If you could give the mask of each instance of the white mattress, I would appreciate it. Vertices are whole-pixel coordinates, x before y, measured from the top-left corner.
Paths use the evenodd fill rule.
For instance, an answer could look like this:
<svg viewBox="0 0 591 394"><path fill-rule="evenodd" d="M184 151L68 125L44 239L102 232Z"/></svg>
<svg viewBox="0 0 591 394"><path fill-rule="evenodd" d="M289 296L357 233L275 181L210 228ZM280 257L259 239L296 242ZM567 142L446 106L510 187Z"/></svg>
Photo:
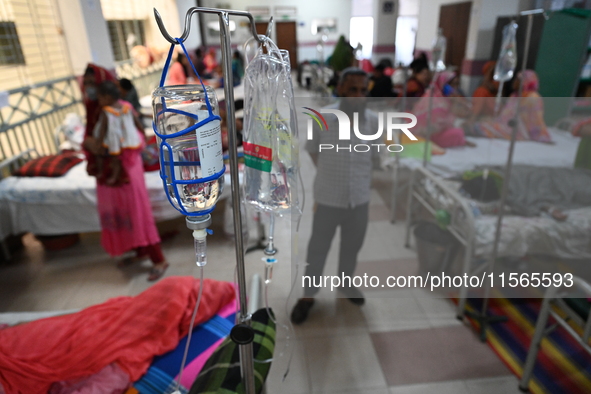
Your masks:
<svg viewBox="0 0 591 394"><path fill-rule="evenodd" d="M25 232L32 232L39 235L55 235L73 233L100 231L100 227L96 204L96 179L87 174L85 169L86 163L82 162L74 167L65 175L59 178L37 177L8 177L0 182L0 240L11 234L17 234ZM157 171L145 173L146 185L148 190L154 216L157 222L181 216L170 204L164 192L161 180Z"/></svg>
<svg viewBox="0 0 591 394"><path fill-rule="evenodd" d="M9 177L0 181L0 240L9 235L30 232L39 235L54 235L100 231L100 225L96 205L96 179L86 174L86 162L82 162L75 166L64 176L55 178L41 177ZM145 172L145 178L154 217L157 222L172 219L182 215L172 207L167 198L163 188L163 184L158 171ZM227 171L224 177L224 189L220 199L226 199L230 194L230 177Z"/></svg>
<svg viewBox="0 0 591 394"><path fill-rule="evenodd" d="M475 143L477 147L467 147L449 148L444 155L433 156L428 167L432 172L444 177L451 176L485 165L496 166L505 166L508 157L510 142L506 140L468 137L468 140ZM580 139L572 136L570 133L553 128L549 128L550 133L555 144L546 144L528 141L516 141L513 159L514 164L556 167L572 167ZM422 166L422 160L411 158L404 158L399 160L402 166L412 169Z"/></svg>

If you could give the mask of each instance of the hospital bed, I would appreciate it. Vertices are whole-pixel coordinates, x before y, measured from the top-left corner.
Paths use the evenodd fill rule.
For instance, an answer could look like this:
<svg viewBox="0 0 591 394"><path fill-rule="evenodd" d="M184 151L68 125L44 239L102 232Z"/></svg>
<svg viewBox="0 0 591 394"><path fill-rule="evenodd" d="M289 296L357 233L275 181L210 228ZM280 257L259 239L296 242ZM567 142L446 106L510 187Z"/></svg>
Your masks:
<svg viewBox="0 0 591 394"><path fill-rule="evenodd" d="M468 147L450 148L442 155L436 155L432 156L426 167L433 174L443 178L449 178L478 167L489 166L504 166L507 160L510 141L498 139L494 139L467 137L468 140L476 144L476 147ZM513 164L569 168L573 165L580 139L561 129L554 127L548 129L555 144L546 144L530 141L516 141ZM392 171L393 181L391 205L392 222L396 211L397 200L406 185L399 185L398 180L406 177L408 179L412 171L423 166L422 159L412 158L401 158L391 157L383 164Z"/></svg>
<svg viewBox="0 0 591 394"><path fill-rule="evenodd" d="M496 212L488 214L480 212L487 212L486 206L460 194L459 189L460 183L437 175L430 170L422 167L417 167L412 173L407 204L406 233L406 246L410 246L410 234L411 228L418 218L418 207L423 207L428 216L437 218L443 210L449 214L449 222L445 228L465 247L462 263L462 272L471 275L481 275L487 268L488 264L475 264L481 256L480 263L492 255L498 216ZM591 259L591 206L563 212L569 216L562 223L550 217L528 217L509 215L504 216L498 250L498 258L519 258L532 254L549 256L564 259ZM458 317L462 315L467 295L468 289L463 287L460 291L460 300L457 311Z"/></svg>
<svg viewBox="0 0 591 394"><path fill-rule="evenodd" d="M96 205L96 179L87 174L85 161L73 166L63 177L24 177L8 176L4 178L0 175L0 250L6 257L10 256L8 248L3 241L7 236L30 232L36 235L48 236L101 231ZM182 215L171 206L164 191L162 181L158 171L145 172L145 179L154 217L157 222L173 219ZM11 173L26 162L39 156L36 151L30 149L0 164L0 174ZM230 194L230 175L225 173L225 187L220 199L226 199Z"/></svg>

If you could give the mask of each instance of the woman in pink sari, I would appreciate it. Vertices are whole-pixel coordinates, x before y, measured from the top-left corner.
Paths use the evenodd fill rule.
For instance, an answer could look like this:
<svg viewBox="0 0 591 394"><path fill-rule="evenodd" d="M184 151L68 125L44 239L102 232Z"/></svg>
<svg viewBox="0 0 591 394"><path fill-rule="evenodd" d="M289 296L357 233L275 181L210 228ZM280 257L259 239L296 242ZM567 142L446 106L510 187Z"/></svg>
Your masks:
<svg viewBox="0 0 591 394"><path fill-rule="evenodd" d="M469 108L464 98L458 92L457 85L457 77L455 72L449 71L444 71L438 74L433 84L432 89L433 98L430 98L430 90L429 88L414 107L412 112L417 118L417 125L412 130L425 139L430 134L430 140L442 148L447 148L461 146L474 146L465 139L464 130L454 125L455 121L458 117L465 117L469 115ZM429 111L431 106L431 130L428 129Z"/></svg>
<svg viewBox="0 0 591 394"><path fill-rule="evenodd" d="M531 140L546 143L551 143L551 137L548 132L544 119L544 104L542 99L538 92L539 86L539 81L536 73L532 70L525 70L523 74L519 73L517 78L515 78L513 87L515 91L519 91L519 84L522 77L523 81L522 97L518 97L518 93L513 93L501 111L495 118L465 126L466 134L480 137L506 139L510 141L513 131L512 124L519 107L518 125L517 130L516 140L521 141Z"/></svg>
<svg viewBox="0 0 591 394"><path fill-rule="evenodd" d="M89 159L89 174L97 177L97 204L102 231L101 244L111 256L118 256L135 249L136 256L122 261L117 265L121 267L150 257L153 264L148 280L153 281L159 279L169 266L162 253L159 236L155 223L145 182L141 152L144 145L122 149L118 156L123 168L121 178L113 185L107 185L107 176L96 164L95 156L102 155L102 146L92 134L107 110L99 106L98 95L99 87L106 81L114 81L113 77L106 69L89 64L84 75L82 88L87 114L87 126L84 144L85 153ZM126 109L130 112L134 111L130 104L122 100L116 100L121 113ZM115 88L114 95L119 92ZM135 129L136 134L141 132ZM140 141L144 138L142 134ZM105 165L103 169L109 168Z"/></svg>

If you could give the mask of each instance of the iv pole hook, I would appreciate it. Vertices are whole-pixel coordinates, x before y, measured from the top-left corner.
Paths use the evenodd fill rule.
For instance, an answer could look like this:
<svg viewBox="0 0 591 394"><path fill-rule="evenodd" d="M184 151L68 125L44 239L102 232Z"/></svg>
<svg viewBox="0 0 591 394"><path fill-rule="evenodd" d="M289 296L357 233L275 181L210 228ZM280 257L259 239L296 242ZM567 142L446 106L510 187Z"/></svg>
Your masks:
<svg viewBox="0 0 591 394"><path fill-rule="evenodd" d="M253 36L259 43L264 44L273 24L273 17L270 17L269 24L267 31L267 35L261 37L257 34L253 15L247 12L230 10L223 10L211 8L199 7L192 7L187 12L185 19L185 24L183 33L179 38L182 43L188 38L190 31L191 19L193 15L198 12L215 14L220 15L222 14L240 16L249 18L250 23L250 29ZM161 15L154 7L154 14L156 22L161 33L166 40L172 44L177 44L177 40L169 34L164 26Z"/></svg>

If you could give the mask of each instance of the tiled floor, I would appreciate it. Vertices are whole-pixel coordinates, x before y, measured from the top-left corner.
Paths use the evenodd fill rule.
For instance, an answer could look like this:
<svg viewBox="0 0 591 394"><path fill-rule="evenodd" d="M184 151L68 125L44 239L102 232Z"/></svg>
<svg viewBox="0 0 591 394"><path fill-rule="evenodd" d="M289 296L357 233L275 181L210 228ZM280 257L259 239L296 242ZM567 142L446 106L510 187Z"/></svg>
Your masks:
<svg viewBox="0 0 591 394"><path fill-rule="evenodd" d="M290 308L301 291L296 290L286 306L293 275L291 250L299 250L300 261L306 250L311 227L313 166L307 154L301 154L301 170L304 175L307 201L298 237L293 230L293 223L283 219L277 223L276 235L280 261L275 270L268 297L279 321L275 359L267 383L268 393L295 394L321 393L364 394L462 394L517 393L517 381L489 348L475 339L472 330L456 320L453 304L449 300L435 298L426 291L408 288L400 289L377 288L366 292L367 302L360 308L326 290L322 290L308 320L292 332L287 329ZM123 269L116 268L115 263L101 248L98 234L83 234L80 243L66 250L47 252L31 234L24 238L26 248L10 264L0 265L0 312L19 311L47 311L86 307L116 296L137 294L150 286L146 280L149 263ZM388 195L387 173L376 173L378 190L372 190L369 226L365 242L359 257L358 273L378 276L415 274L418 267L415 251L404 247L404 224L400 221L391 225ZM232 240L223 234L223 203L214 216L214 235L208 239L208 262L205 277L233 281L235 269L235 254ZM193 249L191 235L180 218L160 225L162 231L178 230L178 235L162 243L164 252L171 265L166 275L197 275L198 271L192 262ZM262 253L258 251L246 255L247 274L263 273ZM338 233L330 253L325 274L336 273ZM254 225L251 221L251 244L255 237ZM289 375L283 379L291 356Z"/></svg>

